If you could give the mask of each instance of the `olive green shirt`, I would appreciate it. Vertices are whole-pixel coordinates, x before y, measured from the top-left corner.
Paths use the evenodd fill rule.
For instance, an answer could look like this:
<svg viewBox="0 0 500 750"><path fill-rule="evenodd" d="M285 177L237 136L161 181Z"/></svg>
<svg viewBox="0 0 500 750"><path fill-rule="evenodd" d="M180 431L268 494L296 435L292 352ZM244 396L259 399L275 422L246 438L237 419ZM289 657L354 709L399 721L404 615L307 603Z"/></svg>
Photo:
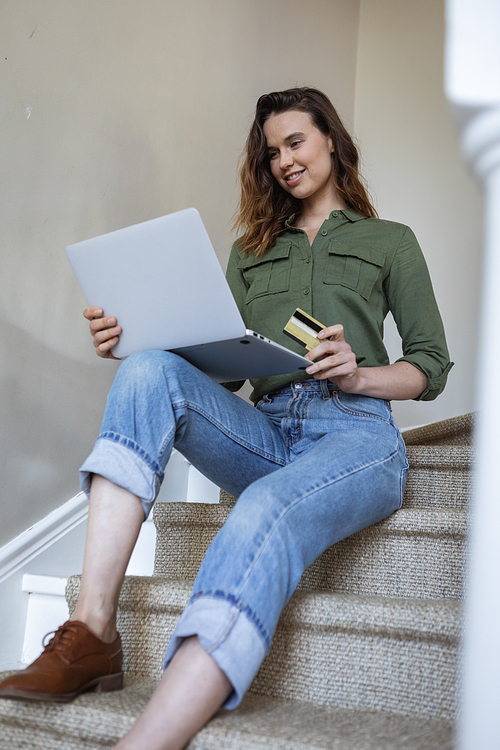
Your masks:
<svg viewBox="0 0 500 750"><path fill-rule="evenodd" d="M434 295L426 263L414 234L408 227L394 222L364 217L354 209L333 211L318 232L311 246L307 234L291 224L293 216L286 223L286 229L278 238L274 246L261 257L245 255L236 241L232 249L227 269L227 279L246 326L298 353L306 353L303 348L284 334L282 330L298 306L326 326L343 324L345 338L355 354L359 367L385 366L390 362L383 340L383 323L389 311L393 314L402 342L403 355L398 361L410 362L428 377L428 386L416 400L433 400L443 389L451 366L443 326ZM307 373L299 372L251 380L254 390L250 399L256 403L264 394L282 387L291 381L308 377ZM242 382L226 384L231 390L238 390Z"/></svg>

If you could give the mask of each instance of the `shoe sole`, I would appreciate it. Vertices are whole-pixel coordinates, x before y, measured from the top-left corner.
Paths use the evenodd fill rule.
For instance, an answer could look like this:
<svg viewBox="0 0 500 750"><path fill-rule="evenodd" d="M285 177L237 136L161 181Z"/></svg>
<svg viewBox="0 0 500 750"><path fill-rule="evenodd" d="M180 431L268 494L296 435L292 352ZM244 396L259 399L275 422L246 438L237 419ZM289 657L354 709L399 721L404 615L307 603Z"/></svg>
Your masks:
<svg viewBox="0 0 500 750"><path fill-rule="evenodd" d="M25 691L21 689L7 688L0 691L0 698L30 701L49 701L62 703L71 701L79 695L85 692L92 692L101 693L117 691L122 689L123 685L123 672L100 677L92 680L71 693L58 694L48 693L41 693L30 691Z"/></svg>

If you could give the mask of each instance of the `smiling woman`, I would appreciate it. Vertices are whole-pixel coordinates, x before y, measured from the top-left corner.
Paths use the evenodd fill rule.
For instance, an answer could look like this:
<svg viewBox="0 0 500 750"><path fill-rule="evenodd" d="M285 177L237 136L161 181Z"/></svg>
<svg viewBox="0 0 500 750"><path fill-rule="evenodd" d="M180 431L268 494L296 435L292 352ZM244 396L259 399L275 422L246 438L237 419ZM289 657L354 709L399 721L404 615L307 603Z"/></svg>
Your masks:
<svg viewBox="0 0 500 750"><path fill-rule="evenodd" d="M171 352L151 351L131 356L121 364L109 395L100 436L80 471L82 488L91 495L88 534L80 597L71 620L63 624L38 660L24 671L0 682L0 697L63 701L89 689L114 690L121 686L121 643L116 628L117 603L127 564L142 522L153 506L174 446L213 482L239 498L232 513L210 547L199 570L189 603L176 626L166 654L164 675L149 705L118 749L180 750L220 706L238 707L269 649L281 613L307 567L329 546L393 513L401 504L408 467L403 440L391 414L391 399L433 399L443 390L451 364L426 265L413 233L405 226L377 219L360 179L357 150L325 94L306 87L260 97L241 172L242 194L237 223L244 233L233 247L227 270L228 282L247 326L303 354L301 344L290 340L282 330L297 307L323 322L307 371L252 380L254 408L233 394L242 383L220 385ZM122 330L98 308L86 308L97 355L109 358ZM391 309L403 340L403 358L391 364L383 343L383 322Z"/></svg>
<svg viewBox="0 0 500 750"><path fill-rule="evenodd" d="M353 207L366 217L376 217L377 213L371 203L359 172L359 156L353 141L328 97L319 90L308 88L297 88L262 96L257 103L256 115L248 136L246 147L246 156L241 173L241 199L235 227L244 231L242 239L246 250L258 256L270 248L282 231L283 223L293 213L297 219L304 212L300 197L287 189L291 183L284 184L279 181L280 171L274 172L276 156L281 154L282 145L267 138L286 138L284 145L293 151L301 149L305 138L312 137L316 142L323 136L329 149L329 165L323 164L332 180L331 187L335 192L341 207ZM280 120L285 129L279 132L269 132L269 128L276 129L270 122L284 115L287 121Z"/></svg>
<svg viewBox="0 0 500 750"><path fill-rule="evenodd" d="M295 225L305 230L311 243L324 219L332 207L339 209L347 208L345 201L337 195L332 157L334 149L332 138L323 134L314 124L308 113L291 110L273 115L264 124L264 133L268 146L268 153L272 174L278 184L302 203L302 216L310 217L307 225L301 216Z"/></svg>

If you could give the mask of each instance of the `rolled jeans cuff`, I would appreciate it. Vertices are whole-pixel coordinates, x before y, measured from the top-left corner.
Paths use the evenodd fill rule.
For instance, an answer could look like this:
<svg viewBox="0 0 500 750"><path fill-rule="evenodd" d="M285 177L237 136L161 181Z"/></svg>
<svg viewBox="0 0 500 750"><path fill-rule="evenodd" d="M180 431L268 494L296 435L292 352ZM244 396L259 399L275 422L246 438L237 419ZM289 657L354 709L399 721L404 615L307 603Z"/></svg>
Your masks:
<svg viewBox="0 0 500 750"><path fill-rule="evenodd" d="M226 600L222 591L220 595L199 595L187 606L174 631L167 650L164 663L165 669L185 638L197 635L201 645L207 653L211 655L233 686L233 691L224 704L225 709L233 709L237 707L254 679L268 650L266 642L256 626L244 612L246 605L242 602L236 603Z"/></svg>
<svg viewBox="0 0 500 750"><path fill-rule="evenodd" d="M148 517L160 488L163 477L160 467L155 467L153 463L135 443L124 437L110 433L109 437L99 437L95 444L94 449L79 469L80 483L81 488L88 496L90 492L91 478L92 474L98 474L135 495L140 499L146 518Z"/></svg>

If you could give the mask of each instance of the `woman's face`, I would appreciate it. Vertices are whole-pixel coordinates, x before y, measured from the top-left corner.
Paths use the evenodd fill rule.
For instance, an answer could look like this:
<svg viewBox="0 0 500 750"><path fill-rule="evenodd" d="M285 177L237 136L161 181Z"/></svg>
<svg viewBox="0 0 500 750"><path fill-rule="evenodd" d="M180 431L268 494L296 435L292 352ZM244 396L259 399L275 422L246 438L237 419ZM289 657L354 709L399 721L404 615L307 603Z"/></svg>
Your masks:
<svg viewBox="0 0 500 750"><path fill-rule="evenodd" d="M272 115L265 123L263 128L267 143L272 174L279 184L295 198L302 200L322 198L329 193L335 193L332 160L333 144L331 138L324 135L313 123L308 113L294 110L289 110L283 113Z"/></svg>

